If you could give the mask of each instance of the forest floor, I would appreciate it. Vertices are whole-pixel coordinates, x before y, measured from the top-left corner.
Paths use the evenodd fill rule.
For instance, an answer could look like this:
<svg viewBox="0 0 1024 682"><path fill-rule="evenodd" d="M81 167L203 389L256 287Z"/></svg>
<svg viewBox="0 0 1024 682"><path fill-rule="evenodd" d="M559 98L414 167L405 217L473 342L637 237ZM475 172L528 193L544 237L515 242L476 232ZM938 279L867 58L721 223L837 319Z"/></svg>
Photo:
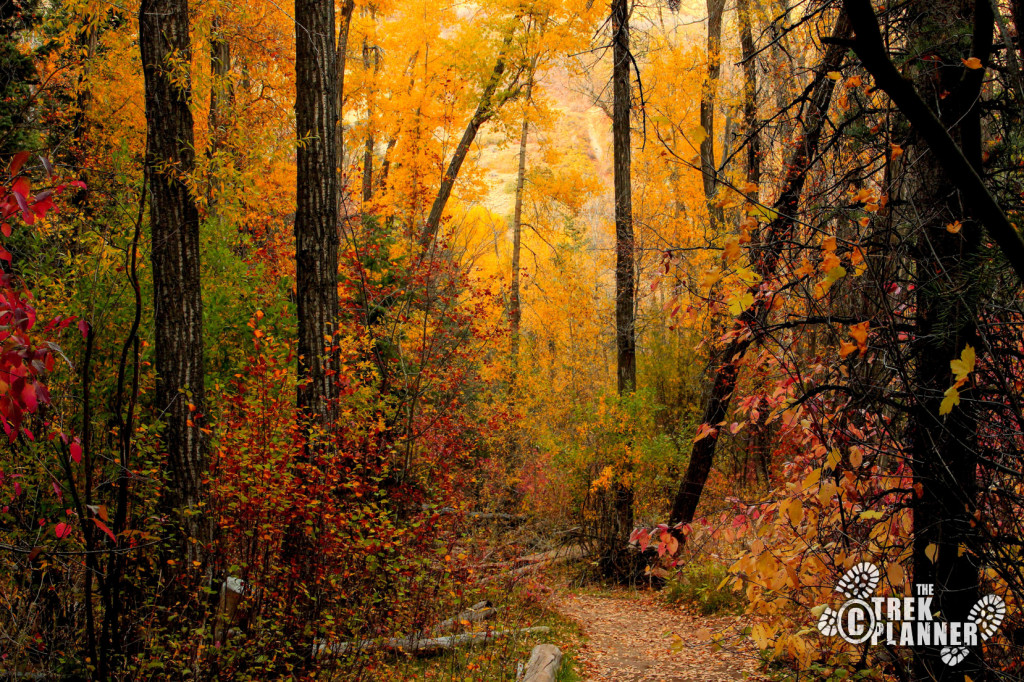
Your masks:
<svg viewBox="0 0 1024 682"><path fill-rule="evenodd" d="M561 615L578 623L586 637L578 652L584 680L626 682L666 681L677 682L709 682L768 679L758 673L759 662L748 638L738 636L746 624L740 616L704 616L681 607L667 604L654 593L622 589L613 590L560 592L554 604ZM726 635L721 647L711 641L711 633Z"/></svg>

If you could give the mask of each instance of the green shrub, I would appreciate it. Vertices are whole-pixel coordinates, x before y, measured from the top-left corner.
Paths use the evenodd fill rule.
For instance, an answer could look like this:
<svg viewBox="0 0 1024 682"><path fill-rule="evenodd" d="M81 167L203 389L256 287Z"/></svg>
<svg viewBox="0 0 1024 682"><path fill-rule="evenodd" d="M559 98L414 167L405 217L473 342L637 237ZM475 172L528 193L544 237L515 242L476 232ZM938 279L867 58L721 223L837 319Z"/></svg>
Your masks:
<svg viewBox="0 0 1024 682"><path fill-rule="evenodd" d="M719 590L719 586L728 575L724 567L712 561L690 563L679 570L677 574L670 578L665 588L666 599L672 603L688 603L696 606L703 615L709 615L727 613L736 613L742 610L743 604L742 596L724 587Z"/></svg>

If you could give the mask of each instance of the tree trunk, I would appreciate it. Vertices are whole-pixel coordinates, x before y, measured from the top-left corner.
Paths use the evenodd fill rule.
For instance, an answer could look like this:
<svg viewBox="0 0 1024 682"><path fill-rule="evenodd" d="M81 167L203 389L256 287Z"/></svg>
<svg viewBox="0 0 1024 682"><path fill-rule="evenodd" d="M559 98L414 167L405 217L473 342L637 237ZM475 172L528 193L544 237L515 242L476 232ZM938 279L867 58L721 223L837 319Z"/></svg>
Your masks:
<svg viewBox="0 0 1024 682"><path fill-rule="evenodd" d="M526 86L517 175L513 220L513 241L511 271L511 285L509 311L510 335L510 354L512 366L512 382L514 383L517 376L520 341L521 306L520 295L520 269L522 214L526 167L526 156L529 128L529 109L532 93L534 74L531 67Z"/></svg>
<svg viewBox="0 0 1024 682"><path fill-rule="evenodd" d="M336 102L337 123L335 128L336 164L339 174L344 167L343 112L344 88L346 61L347 57L347 45L353 11L355 5L354 0L344 0L341 6L341 18L336 49L336 79L337 83ZM338 215L341 216L341 207L342 193L339 183L338 199L339 203Z"/></svg>
<svg viewBox="0 0 1024 682"><path fill-rule="evenodd" d="M741 52L744 74L744 101L743 124L746 140L746 180L755 188L747 195L755 202L759 201L760 161L761 152L757 100L757 61L750 12L750 0L738 0L737 10L739 15Z"/></svg>
<svg viewBox="0 0 1024 682"><path fill-rule="evenodd" d="M636 388L635 299L635 267L631 185L631 92L628 0L612 0L611 13L613 52L613 148L616 248L616 313L617 387L620 395L632 394ZM611 488L614 515L612 541L606 569L622 574L622 558L627 550L628 540L634 525L633 508L634 494L630 478L630 465L627 457Z"/></svg>
<svg viewBox="0 0 1024 682"><path fill-rule="evenodd" d="M774 277L782 251L794 228L794 221L809 169L814 160L825 124L835 84L826 74L839 68L846 49L835 43L849 36L850 26L844 14L837 19L832 35L832 40L808 90L807 108L803 118L804 138L795 146L785 166L786 172L782 190L774 205L776 216L757 238L752 250L752 259L757 272L765 282ZM717 360L712 363L711 388L703 406L701 423L716 427L727 415L738 376L738 364L753 340L742 333L750 326L755 333L767 313L765 298L756 298L754 304L733 325L731 339L717 354ZM712 466L719 433L717 428L692 446L687 471L671 504L670 525L690 523L693 519ZM755 286L750 293L757 294Z"/></svg>
<svg viewBox="0 0 1024 682"><path fill-rule="evenodd" d="M707 49L708 67L707 77L703 85L700 109L700 122L705 135L700 144L701 169L705 198L708 207L711 230L713 234L723 222L723 210L714 206L717 189L717 178L718 172L714 151L715 129L715 107L717 86L721 71L721 29L725 0L707 0L708 24Z"/></svg>
<svg viewBox="0 0 1024 682"><path fill-rule="evenodd" d="M939 414L943 393L952 383L950 364L968 344L978 348L976 323L980 281L974 270L982 239L981 223L968 219L964 209L984 202L956 182L972 172L980 181L982 140L979 101L985 69L965 70L961 65L964 58L977 57L985 67L991 55L995 22L991 3L981 1L969 7L956 0L918 2L913 9L914 24L907 27L922 45L936 46L942 67L917 68L911 82L903 79L889 59L871 3L846 0L856 35L855 50L875 79L919 131L926 144L912 166L907 199L896 206L908 205L904 221L916 226L918 237L916 272L916 328L912 350L914 372L910 392L914 396L908 431L914 479L920 494L913 496L914 525L913 558L915 584L935 584L936 606L946 621L964 621L979 595L978 536L973 515L977 508L978 404L969 384L960 390L961 403L944 417ZM983 677L983 667L976 650L954 670L941 661L939 646L915 648L914 678L944 680ZM944 227L958 220L963 226L960 234L951 234ZM959 167L949 164L948 157L957 151L965 162ZM937 120L947 139L928 132ZM932 101L940 108L935 113L926 103Z"/></svg>
<svg viewBox="0 0 1024 682"><path fill-rule="evenodd" d="M362 201L366 203L372 200L373 194L373 182L374 148L375 144L373 126L373 96L372 87L368 86L366 94L367 112L366 134L364 148L362 184ZM366 73L365 80L369 81L370 70L372 65L374 78L379 70L379 52L376 47L369 46L364 37L362 49L363 68Z"/></svg>
<svg viewBox="0 0 1024 682"><path fill-rule="evenodd" d="M332 0L297 0L295 11L296 39L296 124L299 143L297 158L297 210L294 228L296 252L296 288L298 315L298 380L297 403L302 417L326 426L330 424L335 392L333 375L337 364L326 345L333 336L338 312L337 282L339 238L337 226L338 186L337 160L338 106L334 5Z"/></svg>
<svg viewBox="0 0 1024 682"><path fill-rule="evenodd" d="M219 17L214 17L212 21L210 47L211 84L209 118L209 140L208 155L211 160L211 178L208 188L207 202L209 214L214 217L217 213L217 207L220 184L217 178L217 166L216 157L226 146L226 136L227 109L232 99L232 91L228 77L231 66L230 45L222 33L221 21Z"/></svg>
<svg viewBox="0 0 1024 682"><path fill-rule="evenodd" d="M506 69L505 52L512 41L509 35L505 40L490 77L485 86L477 107L471 118L442 178L441 183L422 232L419 239L420 246L425 250L432 244L437 235L444 210L462 165L481 126L493 117L496 110L495 95Z"/></svg>
<svg viewBox="0 0 1024 682"><path fill-rule="evenodd" d="M161 502L172 515L178 516L179 531L202 542L207 534L201 530L197 508L204 495L202 479L206 472L205 439L199 428L204 411L204 381L199 219L196 203L185 181L195 168L193 120L190 108L191 92L189 81L174 77L179 59L188 64L191 56L187 0L143 0L139 13L139 45L144 74L147 129L147 163L150 168L152 251L156 364L157 377L155 407L165 422L161 443L167 454L170 482ZM192 545L186 554L191 557L202 556L202 548Z"/></svg>

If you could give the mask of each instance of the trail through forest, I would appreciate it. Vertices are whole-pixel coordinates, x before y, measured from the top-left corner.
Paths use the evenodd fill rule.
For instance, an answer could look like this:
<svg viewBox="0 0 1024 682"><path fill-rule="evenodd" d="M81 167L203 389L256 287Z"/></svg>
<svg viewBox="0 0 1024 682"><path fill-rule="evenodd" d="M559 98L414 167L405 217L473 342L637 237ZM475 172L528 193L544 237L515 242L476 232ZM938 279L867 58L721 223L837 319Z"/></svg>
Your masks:
<svg viewBox="0 0 1024 682"><path fill-rule="evenodd" d="M732 680L761 680L766 678L757 674L758 660L752 646L740 643L739 634L745 624L742 616L703 616L680 607L667 605L654 594L618 590L610 592L562 593L557 599L556 608L565 616L577 622L588 637L579 652L585 681L638 682L642 681L713 682ZM725 633L724 648L717 649L711 640L711 633Z"/></svg>

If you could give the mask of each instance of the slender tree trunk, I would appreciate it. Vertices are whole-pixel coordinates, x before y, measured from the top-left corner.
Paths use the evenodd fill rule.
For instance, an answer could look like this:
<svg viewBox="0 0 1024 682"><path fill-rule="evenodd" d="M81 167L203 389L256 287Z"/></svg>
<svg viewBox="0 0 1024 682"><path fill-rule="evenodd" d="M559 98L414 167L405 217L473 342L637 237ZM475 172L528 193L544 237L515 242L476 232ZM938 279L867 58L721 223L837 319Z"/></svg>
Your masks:
<svg viewBox="0 0 1024 682"><path fill-rule="evenodd" d="M738 0L737 8L740 27L741 56L744 75L744 96L743 125L746 138L746 179L755 188L748 195L754 202L759 201L760 168L761 156L757 98L758 93L756 49L754 44L750 10L750 0Z"/></svg>
<svg viewBox="0 0 1024 682"><path fill-rule="evenodd" d="M344 168L343 111L345 73L347 57L347 44L355 5L354 0L344 0L341 6L341 17L336 49L336 79L337 83L336 102L337 123L335 129L335 147L337 172L340 174ZM339 204L337 215L341 215L342 194L339 182L338 198Z"/></svg>
<svg viewBox="0 0 1024 682"><path fill-rule="evenodd" d="M613 52L613 148L616 248L616 319L617 361L617 384L619 393L629 393L635 391L636 379L634 306L635 291L634 237L632 219L631 170L631 94L629 39L629 17L628 0L613 0L611 9Z"/></svg>
<svg viewBox="0 0 1024 682"><path fill-rule="evenodd" d="M337 283L339 238L337 226L338 186L337 159L338 107L334 0L297 0L295 11L296 39L296 123L299 142L297 158L297 210L294 228L296 251L296 290L298 306L298 362L299 382L297 404L304 419L311 419L326 427L331 421L335 391L333 375L337 369L333 354L325 348L333 336L338 313Z"/></svg>
<svg viewBox="0 0 1024 682"><path fill-rule="evenodd" d="M980 283L975 269L982 238L982 225L965 214L965 207L978 206L985 198L973 196L956 181L972 171L980 179L982 168L982 141L979 99L986 69L966 70L961 61L974 56L986 67L993 49L994 19L992 5L984 0L968 5L957 0L918 2L912 6L913 25L906 27L922 45L936 46L943 67L917 68L908 82L892 67L871 3L846 0L845 4L856 32L855 51L878 82L920 131L925 144L911 168L906 201L896 206L909 205L905 222L916 225L918 240L916 272L916 325L911 393L914 397L908 432L917 495L913 496L914 526L913 562L915 584L935 584L936 605L945 620L963 622L980 594L976 531L979 403L969 384L960 389L961 402L945 418L938 413L944 392L952 383L950 364L969 344L978 349L976 322ZM976 650L955 669L942 663L939 646L915 648L914 679L954 680L981 679L985 671ZM965 162L955 172L947 157L958 151ZM963 226L960 234L950 234L944 227L958 220ZM947 140L928 132L930 127L948 134ZM931 111L926 102L933 102L939 111Z"/></svg>
<svg viewBox="0 0 1024 682"><path fill-rule="evenodd" d="M190 108L190 83L175 76L179 59L188 64L191 56L187 0L143 0L139 14L139 44L144 74L147 129L147 162L150 168L150 205L157 384L154 406L163 417L162 445L167 454L170 481L161 502L176 519L181 533L202 542L206 537L197 507L204 497L203 477L206 472L205 440L199 428L204 410L204 381L199 219L196 203L185 181L195 168L193 120ZM189 557L202 556L202 548L191 544L186 552Z"/></svg>
<svg viewBox="0 0 1024 682"><path fill-rule="evenodd" d="M613 154L616 246L616 313L617 387L620 395L632 394L636 388L635 298L635 277L634 236L632 220L631 151L631 60L629 40L629 13L628 0L612 0L611 17L613 52ZM611 551L606 572L613 571L621 574L624 568L623 561L634 524L633 511L633 493L630 464L627 458L612 487L614 513Z"/></svg>
<svg viewBox="0 0 1024 682"><path fill-rule="evenodd" d="M700 109L700 121L705 135L700 144L701 167L704 191L713 233L723 223L723 210L714 205L717 192L717 181L718 171L714 154L715 128L715 108L717 96L717 86L721 71L721 31L725 0L706 0L708 20L707 52L708 66L707 76L703 86Z"/></svg>
<svg viewBox="0 0 1024 682"><path fill-rule="evenodd" d="M520 268L522 215L526 168L526 158L529 128L529 109L531 101L534 77L533 68L531 68L526 85L518 164L513 220L513 239L511 273L510 307L509 312L512 373L512 383L517 377L520 340L521 306L520 295Z"/></svg>
<svg viewBox="0 0 1024 682"><path fill-rule="evenodd" d="M776 216L757 237L752 254L755 269L765 282L774 277L784 247L794 228L794 221L809 169L814 160L826 121L835 83L826 75L841 65L845 48L837 44L849 35L850 26L844 14L837 19L831 42L808 90L808 102L803 119L804 133L802 140L794 147L787 161L782 191L774 204ZM754 304L733 325L731 339L717 354L711 365L710 389L703 405L701 423L716 427L727 415L738 376L738 363L752 342L751 338L740 333L753 326L755 334L767 313L764 298L756 298ZM716 429L692 445L687 471L671 504L670 524L686 524L692 522L713 463L719 433Z"/></svg>
<svg viewBox="0 0 1024 682"><path fill-rule="evenodd" d="M367 119L363 161L362 192L362 199L364 203L371 201L373 196L373 183L374 149L375 145L373 123L373 110L374 106L373 97L373 86L367 86L366 100L367 104ZM370 80L371 65L374 79L379 69L379 53L376 47L369 46L364 37L362 49L362 58L366 81Z"/></svg>
<svg viewBox="0 0 1024 682"><path fill-rule="evenodd" d="M419 239L420 246L425 250L432 244L439 230L442 216L460 170L480 128L492 118L500 102L495 102L495 96L504 74L506 66L505 53L511 42L511 35L505 40L492 72L485 86L476 110L470 119L444 174L435 199ZM501 100L511 99L507 96Z"/></svg>
<svg viewBox="0 0 1024 682"><path fill-rule="evenodd" d="M215 16L212 21L210 48L211 83L209 121L209 140L208 155L213 162L211 166L211 180L208 187L207 205L211 217L216 215L220 184L217 178L217 168L216 157L226 146L226 133L227 113L232 97L232 91L228 77L231 66L230 45L222 32L221 19Z"/></svg>

